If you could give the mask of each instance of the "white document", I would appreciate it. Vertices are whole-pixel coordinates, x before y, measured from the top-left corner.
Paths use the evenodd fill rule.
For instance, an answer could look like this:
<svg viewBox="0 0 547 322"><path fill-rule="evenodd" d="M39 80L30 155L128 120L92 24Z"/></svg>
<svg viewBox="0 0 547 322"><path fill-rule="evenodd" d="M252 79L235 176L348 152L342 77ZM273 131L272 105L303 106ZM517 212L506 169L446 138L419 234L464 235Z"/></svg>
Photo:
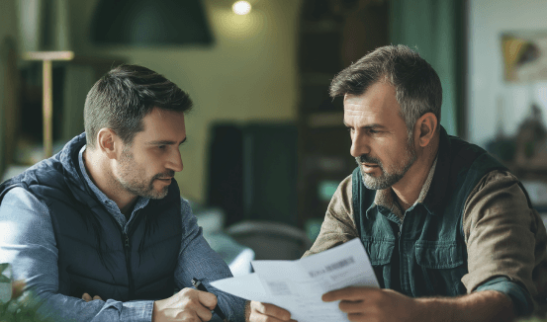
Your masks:
<svg viewBox="0 0 547 322"><path fill-rule="evenodd" d="M224 279L212 282L211 285L223 291L245 299L274 304L288 310L291 314L291 318L303 322L314 322L349 321L346 314L340 311L337 302L326 303L321 300L323 294L330 291L351 286L358 286L379 287L378 283L363 245L359 239L354 239L344 244L318 254L294 261L265 260L252 262L255 273L244 276Z"/></svg>

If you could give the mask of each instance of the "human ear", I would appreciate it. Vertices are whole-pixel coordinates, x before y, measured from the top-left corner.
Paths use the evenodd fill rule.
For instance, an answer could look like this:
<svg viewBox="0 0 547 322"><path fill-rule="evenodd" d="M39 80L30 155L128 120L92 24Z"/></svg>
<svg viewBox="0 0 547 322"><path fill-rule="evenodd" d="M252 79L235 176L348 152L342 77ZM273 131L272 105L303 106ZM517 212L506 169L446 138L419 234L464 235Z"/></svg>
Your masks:
<svg viewBox="0 0 547 322"><path fill-rule="evenodd" d="M423 115L418 119L416 123L414 136L417 143L420 147L424 147L428 146L437 130L438 126L438 121L436 116L432 112L428 112Z"/></svg>
<svg viewBox="0 0 547 322"><path fill-rule="evenodd" d="M118 143L116 139L117 136L113 130L109 128L102 128L97 135L97 147L110 159L117 159L117 153L119 149Z"/></svg>

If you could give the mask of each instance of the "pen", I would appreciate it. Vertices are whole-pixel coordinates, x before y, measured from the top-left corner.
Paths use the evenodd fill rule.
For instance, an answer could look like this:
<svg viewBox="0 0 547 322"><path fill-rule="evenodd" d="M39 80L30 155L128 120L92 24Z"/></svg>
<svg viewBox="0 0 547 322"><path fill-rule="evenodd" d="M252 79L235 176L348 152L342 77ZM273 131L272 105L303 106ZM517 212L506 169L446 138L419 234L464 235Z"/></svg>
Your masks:
<svg viewBox="0 0 547 322"><path fill-rule="evenodd" d="M208 292L208 291L203 283L199 280L195 278L193 278L192 281L193 286L198 290ZM226 318L224 314L221 310L217 303L217 305L213 310L223 321L228 322L229 322Z"/></svg>

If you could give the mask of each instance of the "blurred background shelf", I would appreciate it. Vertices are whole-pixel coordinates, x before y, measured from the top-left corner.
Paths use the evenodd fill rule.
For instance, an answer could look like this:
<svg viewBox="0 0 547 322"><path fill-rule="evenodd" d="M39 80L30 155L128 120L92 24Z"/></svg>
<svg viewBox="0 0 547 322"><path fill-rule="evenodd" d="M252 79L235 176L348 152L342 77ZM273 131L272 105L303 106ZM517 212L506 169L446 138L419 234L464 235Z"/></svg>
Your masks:
<svg viewBox="0 0 547 322"><path fill-rule="evenodd" d="M389 44L388 27L390 23L388 15L390 1L343 1L309 0L303 2L299 33L298 69L300 77L300 96L298 108L298 202L299 226L307 228L313 238L312 230L317 233L331 197L339 183L352 172L356 165L349 152L351 144L349 134L343 123L343 98L332 100L329 95L330 83L335 74L377 47Z"/></svg>

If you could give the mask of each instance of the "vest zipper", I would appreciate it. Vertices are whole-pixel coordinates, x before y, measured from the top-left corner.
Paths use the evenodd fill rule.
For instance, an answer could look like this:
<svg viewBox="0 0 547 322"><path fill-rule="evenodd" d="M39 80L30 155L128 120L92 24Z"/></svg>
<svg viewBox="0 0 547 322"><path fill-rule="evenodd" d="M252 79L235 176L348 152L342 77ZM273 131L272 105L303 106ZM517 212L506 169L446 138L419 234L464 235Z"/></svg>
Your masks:
<svg viewBox="0 0 547 322"><path fill-rule="evenodd" d="M403 256L402 243L402 237L404 221L406 216L406 212L405 210L405 214L402 219L398 235L398 242L399 272L399 286L403 294L409 294L406 289L406 275L404 274L405 264Z"/></svg>
<svg viewBox="0 0 547 322"><path fill-rule="evenodd" d="M134 297L134 285L131 267L130 241L128 235L124 233L123 236L124 251L125 253L126 264L128 276L129 290L129 300L133 299Z"/></svg>

